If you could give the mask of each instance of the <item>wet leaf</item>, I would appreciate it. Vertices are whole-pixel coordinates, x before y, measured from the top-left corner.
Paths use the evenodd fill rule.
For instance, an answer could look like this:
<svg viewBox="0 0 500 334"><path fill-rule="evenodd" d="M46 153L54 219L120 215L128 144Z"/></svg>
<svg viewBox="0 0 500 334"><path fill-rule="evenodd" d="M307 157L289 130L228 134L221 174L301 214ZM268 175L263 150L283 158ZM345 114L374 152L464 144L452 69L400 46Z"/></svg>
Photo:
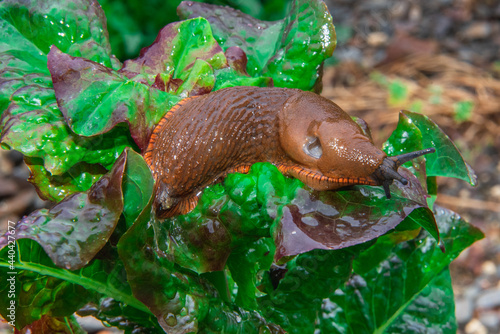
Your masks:
<svg viewBox="0 0 500 334"><path fill-rule="evenodd" d="M84 334L86 333L80 326L74 317L57 318L48 316L42 316L42 318L24 327L19 333L23 334L26 333L30 333L49 334L53 333L68 334Z"/></svg>
<svg viewBox="0 0 500 334"><path fill-rule="evenodd" d="M32 240L26 239L20 239L13 245L14 255L13 259L9 257L10 245L0 250L0 292L6 296L10 287L7 279L14 275L15 279L16 327L21 328L39 319L44 315L55 317L64 317L69 316L89 301L100 298L101 294L111 295L116 299L134 308L137 313L148 319L149 310L131 295L129 286L124 277L123 264L109 261L94 260L82 269L72 271L55 266L39 244ZM3 297L0 301L0 313L5 317L8 304L11 299ZM154 326L154 322L149 325Z"/></svg>
<svg viewBox="0 0 500 334"><path fill-rule="evenodd" d="M151 312L156 315L159 323L166 332L185 333L196 331L204 332L249 333L260 331L267 333L284 333L278 326L267 323L257 311L249 312L236 307L230 307L219 298L214 287L191 271L186 271L181 269L167 258L164 253L155 248L155 230L152 224L157 223L151 216L151 200L148 206L143 210L134 224L120 240L118 247L118 251L126 266L128 280L136 297L147 305Z"/></svg>
<svg viewBox="0 0 500 334"><path fill-rule="evenodd" d="M126 161L126 155L119 159L112 170L93 185L87 193L76 193L66 198L50 209L41 209L35 211L18 222L15 227L16 239L28 238L38 242L56 265L73 270L81 268L87 264L104 245L111 235L117 223L123 209L123 202L121 188L122 177ZM8 233L0 237L0 249L8 243Z"/></svg>
<svg viewBox="0 0 500 334"><path fill-rule="evenodd" d="M128 60L118 72L83 58L70 57L54 48L49 55L48 67L51 73L58 104L72 130L81 136L93 136L107 132L120 123L128 123L132 137L141 150L145 149L155 125L181 98L210 92L216 83L213 70L228 67L227 61L220 47L211 36L210 27L206 20L199 18L170 24L161 30L156 40L150 47L143 49L140 56L133 60Z"/></svg>
<svg viewBox="0 0 500 334"><path fill-rule="evenodd" d="M108 171L100 165L92 165L84 163L80 163L73 166L66 172L60 175L52 175L46 170L41 159L37 158L25 158L25 162L30 171L30 176L28 180L35 186L39 196L43 199L49 200L54 202L58 202L73 193L86 191Z"/></svg>
<svg viewBox="0 0 500 334"><path fill-rule="evenodd" d="M400 118L409 118L406 122L410 122L416 125L422 133L422 144L425 148L430 147L435 147L437 151L433 154L426 155L427 176L440 176L453 177L464 180L472 185L476 185L477 178L474 172L468 163L464 159L454 144L446 134L433 122L427 116L407 111L401 111Z"/></svg>
<svg viewBox="0 0 500 334"><path fill-rule="evenodd" d="M128 59L134 57L139 53L140 49L152 43L155 38L158 31L168 23L179 20L175 10L182 0L172 0L164 2L159 2L155 0L129 0L125 2L117 0L101 0L99 2L105 11L107 18L107 25L114 54L120 59ZM251 0L242 2L238 2L223 0L207 0L206 3L227 4L259 19L274 20L283 18L286 12L286 8L291 0L275 0L263 2L259 0Z"/></svg>
<svg viewBox="0 0 500 334"><path fill-rule="evenodd" d="M36 161L32 178L42 197L57 201L61 200L67 193L89 189L88 180L95 176L95 166L83 169L81 163L98 164L110 168L126 146L134 146L130 136L120 130L101 136L90 138L82 138L76 135L70 130L57 106L50 76L47 66L47 54L51 45L56 45L63 51L75 56L83 56L105 65L117 68L121 65L111 55L107 36L104 32L105 18L97 2L80 0L70 3L63 1L3 1L0 5L0 24L5 35L0 44L0 111L2 115L0 122L1 136L0 140L4 146L19 151L28 157L43 160L43 167L40 160ZM73 173L79 169L82 174L77 176ZM77 177L79 181L72 182L70 177Z"/></svg>
<svg viewBox="0 0 500 334"><path fill-rule="evenodd" d="M381 251L375 247L384 247L393 248L377 266L367 271L362 270L350 278L347 284L323 302L323 312L320 317L319 330L330 333L371 333L398 332L402 327L411 332L418 332L418 328L441 328L446 332L454 333L456 328L451 315L454 311L453 300L450 296L446 297L436 289L437 285L449 291L449 277L447 271L448 264L475 241L481 239L483 235L479 230L467 223L454 213L442 208L436 208L435 215L447 252L443 254L432 239L423 231L418 238L395 245L388 243L375 245L365 252ZM414 328L410 326L409 318L413 318L417 321ZM421 311L418 306L423 302L427 306Z"/></svg>
<svg viewBox="0 0 500 334"><path fill-rule="evenodd" d="M79 163L98 164L110 168L126 146L135 146L129 134L122 128L118 128L111 132L104 135L85 139L74 134L66 124L62 115L57 108L54 95L52 90L46 89L52 95L47 101L48 105L43 105L39 107L32 107L21 101L35 93L33 97L35 100L38 92L28 89L20 89L11 97L13 101L8 110L4 112L1 122L3 126L1 141L10 148L17 150L29 157L43 159L43 168L53 175L61 175L67 172L74 166ZM40 187L40 192L45 193L50 190Z"/></svg>
<svg viewBox="0 0 500 334"><path fill-rule="evenodd" d="M144 148L155 125L168 110L179 101L179 98L139 82L129 79L124 75L84 58L72 57L61 52L57 48L52 48L48 56L48 65L51 73L58 104L68 124L75 133L82 136L90 136L99 135L109 131L118 124L125 122L129 124L132 137L140 148Z"/></svg>
<svg viewBox="0 0 500 334"><path fill-rule="evenodd" d="M189 69L194 65L197 59L203 60L207 63L214 69L220 69L228 66L227 61L221 48L212 36L210 24L203 18L194 19L172 23L163 28L159 33L154 43L141 51L141 55L135 59L125 61L123 67L120 72L130 77L140 74L144 74L148 75L150 79L154 79L158 73L167 73L173 69L173 78L177 78L184 81L190 73Z"/></svg>
<svg viewBox="0 0 500 334"><path fill-rule="evenodd" d="M136 219L140 213L147 205L153 193L154 181L150 170L143 158L134 152L128 150L127 161L124 172L122 184L123 200L124 204L123 213L128 227L130 227Z"/></svg>
<svg viewBox="0 0 500 334"><path fill-rule="evenodd" d="M247 64L248 60L246 54L242 49L236 46L226 48L225 54L229 67L220 69L215 71L216 81L213 91L229 87L241 86L273 87L273 78L260 76L250 77L247 72Z"/></svg>
<svg viewBox="0 0 500 334"><path fill-rule="evenodd" d="M404 114L400 114L399 122L397 127L383 146L386 153L390 156L398 155L431 147L428 143L424 142L422 133L410 118L402 116ZM422 187L421 202L425 199L428 204L430 197L427 193L428 178L426 168L426 161L436 154L436 152L409 161L404 164L412 173L416 175ZM412 213L404 223L408 224L412 222L423 227L439 242L439 232L435 220L431 211L427 208L421 208ZM434 202L430 199L430 205Z"/></svg>
<svg viewBox="0 0 500 334"><path fill-rule="evenodd" d="M341 286L351 273L352 259L366 246L357 246L336 251L324 250L314 250L300 255L287 264L288 270L276 289L258 300L260 306L263 310L266 317L283 327L289 333L313 333L317 316L322 304L322 299L331 295L335 290Z"/></svg>
<svg viewBox="0 0 500 334"><path fill-rule="evenodd" d="M276 221L282 207L293 195L300 184L298 180L284 177L277 168L269 163L257 163L252 166L248 174L237 173L228 175L223 184L216 184L205 189L195 209L188 214L174 217L153 225L155 230L155 246L163 254L176 263L199 273L223 270L227 259L232 250L240 246L244 249L246 245L263 237L270 237L270 229Z"/></svg>
<svg viewBox="0 0 500 334"><path fill-rule="evenodd" d="M386 142L383 145L383 149L388 156L393 156L420 150L428 147L423 145L422 133L416 125L412 123L410 119L405 117L400 117L397 128L393 132ZM431 155L436 153L431 153L431 154L408 161L403 166L407 167L412 173L416 175L422 185L426 190L426 180L427 176L425 170L425 159Z"/></svg>
<svg viewBox="0 0 500 334"><path fill-rule="evenodd" d="M126 219L134 219L147 203L152 191L152 176L143 159L134 152L126 150L116 162L112 170L100 179L86 192L76 193L67 197L50 209L41 209L35 211L18 222L15 227L16 239L28 238L37 241L56 265L73 270L80 269L88 263L106 243L113 232L123 211ZM125 197L122 190L122 183L126 172L130 173L140 169L142 174L127 175L125 179ZM5 247L9 239L9 233L0 237L0 248ZM144 188L137 189L131 194L131 186L135 181L144 184ZM124 211L124 197L126 202Z"/></svg>
<svg viewBox="0 0 500 334"><path fill-rule="evenodd" d="M340 249L368 241L380 236L393 229L416 209L420 209L428 211L425 199L426 195L417 179L408 170L400 169L400 173L409 180L409 185L405 186L396 181L391 187L392 198L387 200L381 187L356 187L352 190L316 192L300 188L292 201L284 207L280 225L274 235L277 249L275 256L276 262L282 258L299 254L314 249ZM431 213L416 216L414 220L430 231L439 241L439 235Z"/></svg>
<svg viewBox="0 0 500 334"><path fill-rule="evenodd" d="M157 322L156 317L149 312L144 312L144 310L140 310L133 306L113 298L111 294L105 294L82 307L76 312L80 316L92 316L102 321L107 326L113 326L124 331L126 333L156 334L162 332L160 327ZM119 277L112 277L123 282L126 282L126 278L125 271L121 270ZM127 294L131 295L130 287L127 283L123 288ZM123 264L119 261L120 265L120 269L123 269Z"/></svg>
<svg viewBox="0 0 500 334"><path fill-rule="evenodd" d="M11 54L15 54L14 50L24 51L17 53L17 59L26 59L29 63L39 65L36 60L41 59L49 52L51 46L54 45L59 49L74 56L84 57L110 67L118 68L119 63L112 55L107 33L105 32L106 20L104 13L97 2L84 0L66 1L61 0L51 1L45 1L29 0L21 2L14 0L4 0L0 8L0 15L5 34L2 40L2 51ZM37 57L33 59L25 58L28 54Z"/></svg>
<svg viewBox="0 0 500 334"><path fill-rule="evenodd" d="M435 277L412 302L407 308L402 315L398 317L392 325L388 328L387 332L414 333L418 333L434 331L444 333L456 334L458 328L455 317L455 309L454 296L449 269L445 268L442 272Z"/></svg>
<svg viewBox="0 0 500 334"><path fill-rule="evenodd" d="M313 1L297 0L292 2L291 9L283 20L271 22L259 20L231 8L188 1L182 2L177 9L180 19L199 17L205 17L210 23L217 41L224 50L236 46L240 47L246 54L248 58L247 71L252 76L268 76L273 79L275 86L321 91L320 77L322 70L322 61L331 56L336 45L336 37L331 17L322 1Z"/></svg>
<svg viewBox="0 0 500 334"><path fill-rule="evenodd" d="M263 294L257 288L259 276L266 275L273 261L275 246L272 238L261 238L254 242L250 242L237 248L233 251L228 259L227 265L233 279L237 285L238 289L235 300L235 304L245 309L258 310L257 297Z"/></svg>

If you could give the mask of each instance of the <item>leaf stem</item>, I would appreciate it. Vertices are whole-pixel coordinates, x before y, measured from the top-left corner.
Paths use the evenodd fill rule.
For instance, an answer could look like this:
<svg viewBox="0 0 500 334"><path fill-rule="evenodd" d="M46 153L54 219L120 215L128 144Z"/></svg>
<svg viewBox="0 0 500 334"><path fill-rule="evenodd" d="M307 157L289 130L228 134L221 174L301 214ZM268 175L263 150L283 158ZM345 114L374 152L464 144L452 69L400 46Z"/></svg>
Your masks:
<svg viewBox="0 0 500 334"><path fill-rule="evenodd" d="M33 263L28 263L16 260L15 267L19 269L26 270L61 279L68 282L79 285L83 287L106 295L137 309L152 315L151 311L142 303L133 296L126 294L119 290L86 277L76 274L75 273L65 269L56 269ZM0 261L0 267L9 267L9 263Z"/></svg>

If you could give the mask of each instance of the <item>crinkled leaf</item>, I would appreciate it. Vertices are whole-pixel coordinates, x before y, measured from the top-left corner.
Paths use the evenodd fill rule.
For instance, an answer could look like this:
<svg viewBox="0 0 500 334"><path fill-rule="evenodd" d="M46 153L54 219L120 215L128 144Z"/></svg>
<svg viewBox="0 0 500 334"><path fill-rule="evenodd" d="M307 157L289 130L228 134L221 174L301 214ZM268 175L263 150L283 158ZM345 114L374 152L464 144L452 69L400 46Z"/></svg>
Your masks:
<svg viewBox="0 0 500 334"><path fill-rule="evenodd" d="M76 135L70 130L57 106L50 76L47 66L47 54L51 45L56 45L64 51L76 56L84 56L108 66L119 67L119 63L112 57L104 28L105 24L104 16L97 2L81 0L70 3L63 1L3 1L0 5L0 24L5 35L0 42L0 105L2 116L0 123L2 144L18 151L29 157L43 159L43 166L37 161L39 166L32 177L42 197L58 201L68 192L88 190L88 180L95 175L95 167L85 168L81 165L72 169L76 164L100 164L108 169L118 157L126 146L135 146L129 135L121 129L105 135L91 138L82 138ZM75 176L81 180L73 182L69 179ZM74 175L78 168L83 175ZM57 174L61 177L51 178Z"/></svg>
<svg viewBox="0 0 500 334"><path fill-rule="evenodd" d="M200 273L223 270L228 256L233 248L263 237L270 237L270 228L276 220L282 207L293 195L300 184L298 180L284 177L275 166L268 163L257 163L252 166L248 174L237 173L228 175L223 184L216 184L205 189L195 209L186 215L177 216L153 225L155 229L155 244L161 252L180 265Z"/></svg>
<svg viewBox="0 0 500 334"><path fill-rule="evenodd" d="M26 100L32 99L39 102L38 97L45 96L31 86L26 86L16 91L11 97L13 101L4 113L1 122L3 127L1 141L10 148L17 150L29 157L44 159L43 168L54 175L60 175L67 172L77 163L99 164L107 168L111 167L126 146L135 146L127 131L122 126L105 135L88 138L83 138L76 135L70 130L57 107L53 90L48 88L43 91L50 95L46 100L42 100L40 106L30 106ZM45 193L46 189L40 188L41 193Z"/></svg>
<svg viewBox="0 0 500 334"><path fill-rule="evenodd" d="M248 86L265 87L271 87L273 82L271 78L259 76L260 77L251 77L247 75L242 75L237 71L230 67L215 71L216 77L215 85L213 90L219 90L225 88L239 86Z"/></svg>
<svg viewBox="0 0 500 334"><path fill-rule="evenodd" d="M159 323L166 332L179 333L199 332L230 333L252 333L262 331L270 333L283 333L279 327L267 323L257 311L248 312L238 308L230 307L219 298L213 286L199 276L190 271L186 272L167 259L164 253L155 249L155 233L154 224L158 224L151 216L151 200L149 205L143 210L134 224L120 240L118 247L120 256L124 261L127 272L127 278L132 288L134 295L146 305L157 318Z"/></svg>
<svg viewBox="0 0 500 334"><path fill-rule="evenodd" d="M215 84L214 70L228 67L227 61L220 47L211 35L210 26L205 19L200 18L170 24L161 30L156 40L150 47L143 49L139 57L125 62L123 68L117 72L84 58L77 58L61 53L55 48L50 52L48 65L51 73L58 104L72 130L81 136L92 136L105 133L120 123L128 122L132 137L141 149L145 149L154 127L159 121L181 98L210 92Z"/></svg>
<svg viewBox="0 0 500 334"><path fill-rule="evenodd" d="M72 57L61 52L56 48L52 48L48 56L48 66L50 70L59 107L72 130L79 135L86 136L98 135L107 132L120 123L126 122L129 124L132 137L141 149L147 146L147 142L154 126L159 120L173 105L179 101L177 97L128 78L124 75L84 58Z"/></svg>
<svg viewBox="0 0 500 334"><path fill-rule="evenodd" d="M476 228L467 223L454 213L442 208L437 208L435 213L443 241L446 246L447 252L443 254L432 239L427 237L427 233L422 232L419 238L401 243L395 246L386 243L385 247L395 248L373 269L354 275L347 284L330 297L324 301L323 311L320 317L320 330L330 333L376 333L391 332L391 328L408 328L407 317L416 317L421 324L428 322L429 327L436 328L442 327L452 330L455 325L450 322L450 317L446 316L453 312L453 304L450 297L440 301L433 297L427 300L426 294L436 290L431 287L425 290L429 284L441 284L439 276L452 260L457 257L459 253L476 241L482 238L483 234ZM426 308L424 312L415 312L418 304L409 308L409 304L425 302L427 306L443 308L434 315L429 315L430 310ZM437 283L432 283L435 278Z"/></svg>
<svg viewBox="0 0 500 334"><path fill-rule="evenodd" d="M275 233L275 241L277 249L274 260L278 261L283 257L293 256L314 249L339 249L365 242L380 236L393 229L416 209L428 211L425 199L426 195L417 179L408 171L402 168L399 172L410 181L406 187L396 181L391 187L392 198L387 200L381 187L356 187L352 190L316 192L304 189L300 189L297 194L289 204L285 206L279 227ZM439 235L431 212L415 216L414 220L425 228L430 230L435 238L439 241Z"/></svg>
<svg viewBox="0 0 500 334"><path fill-rule="evenodd" d="M250 77L247 72L247 67L248 59L244 51L236 45L225 49L225 54L229 67L216 70L215 72L216 78L216 82L213 91L229 87L240 86L248 86L269 87L273 86L273 80L269 77L258 76Z"/></svg>
<svg viewBox="0 0 500 334"><path fill-rule="evenodd" d="M223 270L227 258L233 249L246 239L241 236L257 238L268 237L272 226L276 246L275 261L315 249L338 249L362 243L378 237L393 229L406 218L429 230L438 241L439 236L433 215L426 206L426 195L417 179L407 170L402 168L400 173L411 182L407 187L395 182L391 187L393 195L391 200L386 199L383 189L379 187L357 187L353 190L339 191L315 192L300 187L301 183L297 179L286 178L271 164L254 164L248 174L230 174L225 180L223 185L216 185L205 189L197 207L190 214L174 217L154 226L156 230L156 246L172 260L184 267L199 272Z"/></svg>
<svg viewBox="0 0 500 334"><path fill-rule="evenodd" d="M204 60L214 69L219 69L227 66L227 61L221 48L212 36L210 24L203 18L194 19L172 23L163 28L159 33L154 43L150 46L142 50L140 56L135 59L125 61L123 68L119 71L130 77L140 74L145 74L154 78L159 73L167 73L173 69L173 77L184 81L189 74L189 69L193 66L197 59Z"/></svg>
<svg viewBox="0 0 500 334"><path fill-rule="evenodd" d="M53 99L52 85L46 64L47 60L46 56L51 45L56 45L64 51L72 54L86 57L109 66L117 63L111 55L109 44L104 30L105 22L104 15L98 3L94 1L79 0L71 3L64 1L15 1L5 0L0 5L0 24L3 35L0 45L0 62L2 69L0 76L0 84L1 88L0 101L1 112L5 111L9 104L15 106L20 104L21 109L16 114L27 111L33 110L41 106L50 106ZM25 89L24 94L18 92L16 95L20 101L10 97L23 85Z"/></svg>
<svg viewBox="0 0 500 334"><path fill-rule="evenodd" d="M258 310L257 297L262 294L257 288L259 276L266 274L272 264L275 250L275 246L272 238L261 238L254 242L249 242L237 248L233 251L228 259L227 265L231 273L231 276L237 285L238 289L235 301L237 305L245 309L249 309Z"/></svg>
<svg viewBox="0 0 500 334"><path fill-rule="evenodd" d="M149 311L136 299L131 295L129 287L124 277L123 265L119 263L114 264L110 261L95 260L80 270L72 271L55 266L39 244L30 239L19 239L12 247L10 243L0 251L0 292L6 296L10 287L7 279L14 275L16 284L15 302L16 306L16 328L21 328L39 319L44 315L56 317L62 317L69 316L91 299L100 298L101 294L110 295L121 302L135 308L137 313L148 319ZM10 302L10 298L1 298L0 303L0 312L5 318L7 306ZM10 257L8 252L13 247L15 256ZM149 325L154 327L155 320Z"/></svg>
<svg viewBox="0 0 500 334"><path fill-rule="evenodd" d="M387 332L398 333L416 333L430 332L455 334L457 331L457 326L455 316L455 311L454 296L449 269L445 268L442 272L433 279L412 302L405 310L404 314L400 315L395 321L387 330Z"/></svg>
<svg viewBox="0 0 500 334"><path fill-rule="evenodd" d="M16 0L4 0L0 6L0 16L2 20L4 35L2 42L2 51L19 56L18 59L31 60L25 56L29 53L39 59L48 53L51 46L54 45L64 52L77 56L81 56L100 63L106 66L116 68L120 64L112 55L107 33L105 29L106 23L106 17L97 1L77 0L69 2L64 0L49 1L29 0L20 2Z"/></svg>
<svg viewBox="0 0 500 334"><path fill-rule="evenodd" d="M453 142L449 138L434 122L424 115L408 111L402 111L399 118L408 118L403 122L415 124L422 134L422 144L424 148L431 147L435 147L437 151L433 154L426 155L426 168L428 176L442 176L459 178L473 185L477 183L477 178L474 172L470 166L464 159Z"/></svg>
<svg viewBox="0 0 500 334"><path fill-rule="evenodd" d="M216 79L211 66L209 63L201 59L197 59L194 63L191 70L188 75L183 81L177 90L176 94L182 97L192 96L206 94L212 91L214 87Z"/></svg>
<svg viewBox="0 0 500 334"><path fill-rule="evenodd" d="M155 38L158 31L167 24L174 21L178 21L178 17L175 10L182 0L172 0L159 2L156 0L130 0L126 1L114 0L100 0L99 2L105 11L107 19L107 25L114 54L120 59L128 59L136 56L139 52L141 48L151 44ZM230 0L207 0L203 2L229 5L257 18L268 20L274 20L283 18L286 13L286 8L290 0L275 0L263 2L259 0L250 0L237 2Z"/></svg>
<svg viewBox="0 0 500 334"><path fill-rule="evenodd" d="M105 175L90 188L88 192L80 192L67 197L50 209L42 209L35 211L18 222L15 227L16 239L27 238L37 241L56 265L73 270L78 269L86 265L106 243L113 232L123 211L126 219L135 219L147 203L152 192L152 177L147 166L142 158L135 152L126 150L116 162L112 170ZM8 232L0 238L0 248L7 246L9 236ZM132 184L143 183L144 189L130 189ZM124 186L127 191L124 196L122 186L123 176L127 172ZM141 170L142 174L128 174L137 170ZM124 197L127 203L124 211ZM134 190L138 190L137 194Z"/></svg>
<svg viewBox="0 0 500 334"><path fill-rule="evenodd" d="M92 165L84 163L80 163L73 166L66 172L60 175L52 175L46 170L41 159L25 157L25 161L30 171L29 181L36 186L36 190L41 198L55 202L58 202L73 193L86 191L108 171L100 165Z"/></svg>
<svg viewBox="0 0 500 334"><path fill-rule="evenodd" d="M296 0L292 2L291 8L284 20L272 22L261 21L232 8L187 1L182 2L177 10L179 17L184 18L205 17L210 23L217 41L225 49L234 46L240 47L246 54L248 58L247 70L251 76L268 76L272 78L276 86L320 91L320 77L322 69L322 61L331 56L336 45L336 37L331 17L323 1Z"/></svg>
<svg viewBox="0 0 500 334"><path fill-rule="evenodd" d="M42 318L26 326L22 329L21 333L26 333L49 334L55 333L62 334L83 334L87 333L80 327L74 316L71 316L63 318L59 318L47 316L42 316Z"/></svg>
<svg viewBox="0 0 500 334"><path fill-rule="evenodd" d="M362 245L335 251L325 250L314 250L300 255L287 264L287 271L276 289L258 300L260 306L263 310L266 317L283 327L289 333L313 333L317 316L321 308L322 300L332 294L350 275L353 256L357 254L366 246Z"/></svg>
<svg viewBox="0 0 500 334"><path fill-rule="evenodd" d="M123 210L123 201L121 188L122 178L126 162L126 155L123 155L116 163L113 169L93 185L87 193L76 193L66 198L50 209L40 209L23 218L15 225L16 239L27 238L37 241L56 265L74 270L85 266L105 244L111 235ZM0 237L0 249L8 244L8 233Z"/></svg>

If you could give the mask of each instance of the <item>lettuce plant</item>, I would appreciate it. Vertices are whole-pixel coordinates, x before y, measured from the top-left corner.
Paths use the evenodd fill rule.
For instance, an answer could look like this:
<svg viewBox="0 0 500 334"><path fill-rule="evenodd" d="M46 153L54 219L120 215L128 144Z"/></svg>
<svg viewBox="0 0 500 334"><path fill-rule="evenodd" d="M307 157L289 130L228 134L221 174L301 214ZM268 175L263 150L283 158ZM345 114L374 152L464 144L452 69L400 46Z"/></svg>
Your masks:
<svg viewBox="0 0 500 334"><path fill-rule="evenodd" d="M2 147L21 152L31 172L30 179L41 197L55 202L53 208L37 210L13 224L0 240L0 314L17 328L42 333L81 331L72 314L92 315L129 333L310 333L455 332L454 303L448 264L483 234L451 211L434 205L437 176L455 177L475 184L475 175L450 140L428 117L403 110L397 128L383 147L391 155L435 146L437 153L407 164L400 170L411 185L391 185L392 198L387 200L381 187L358 186L338 191L316 192L295 179L284 177L271 163L256 163L247 174L230 174L223 182L206 188L196 208L190 213L161 221L152 215L153 177L141 154L157 122L181 99L232 86L279 86L320 92L323 61L332 55L336 40L332 19L322 1L294 0L284 20L269 22L258 20L231 8L184 1L177 9L180 20L163 27L152 45L142 50L138 58L120 62L111 53L104 14L97 2L89 0L29 0L25 1L5 0L0 3L0 21L4 37L0 42L0 126Z"/></svg>

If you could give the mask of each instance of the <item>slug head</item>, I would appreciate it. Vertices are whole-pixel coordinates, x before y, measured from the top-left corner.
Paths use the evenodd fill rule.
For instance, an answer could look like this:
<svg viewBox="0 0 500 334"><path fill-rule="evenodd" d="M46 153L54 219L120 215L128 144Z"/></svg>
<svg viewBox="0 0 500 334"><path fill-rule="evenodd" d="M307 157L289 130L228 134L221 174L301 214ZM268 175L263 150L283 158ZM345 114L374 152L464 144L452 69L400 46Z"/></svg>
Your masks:
<svg viewBox="0 0 500 334"><path fill-rule="evenodd" d="M279 126L279 136L281 146L287 155L300 166L310 171L319 177L315 179L298 177L309 186L317 190L335 189L347 185L362 184L383 185L387 198L390 198L389 186L396 180L406 185L408 181L396 171L400 166L407 161L425 154L435 152L434 148L414 152L393 157L389 157L381 150L377 148L356 122L333 102L310 92L301 92L288 99L280 113ZM315 181L324 176L328 177L328 181Z"/></svg>
<svg viewBox="0 0 500 334"><path fill-rule="evenodd" d="M400 166L406 162L426 154L435 152L435 148L429 148L424 150L416 151L396 156L393 156L385 158L380 166L377 168L372 176L378 184L383 186L387 198L391 198L389 186L393 183L394 180L398 180L400 182L404 185L408 185L408 181L396 171Z"/></svg>
<svg viewBox="0 0 500 334"><path fill-rule="evenodd" d="M369 179L386 156L384 152L374 146L371 140L351 118L333 102L310 92L301 92L289 98L280 114L280 127L279 131L281 147L289 157L301 166L318 174L333 179L354 179L365 180L371 183L376 182ZM309 185L317 190L332 189L319 187Z"/></svg>

